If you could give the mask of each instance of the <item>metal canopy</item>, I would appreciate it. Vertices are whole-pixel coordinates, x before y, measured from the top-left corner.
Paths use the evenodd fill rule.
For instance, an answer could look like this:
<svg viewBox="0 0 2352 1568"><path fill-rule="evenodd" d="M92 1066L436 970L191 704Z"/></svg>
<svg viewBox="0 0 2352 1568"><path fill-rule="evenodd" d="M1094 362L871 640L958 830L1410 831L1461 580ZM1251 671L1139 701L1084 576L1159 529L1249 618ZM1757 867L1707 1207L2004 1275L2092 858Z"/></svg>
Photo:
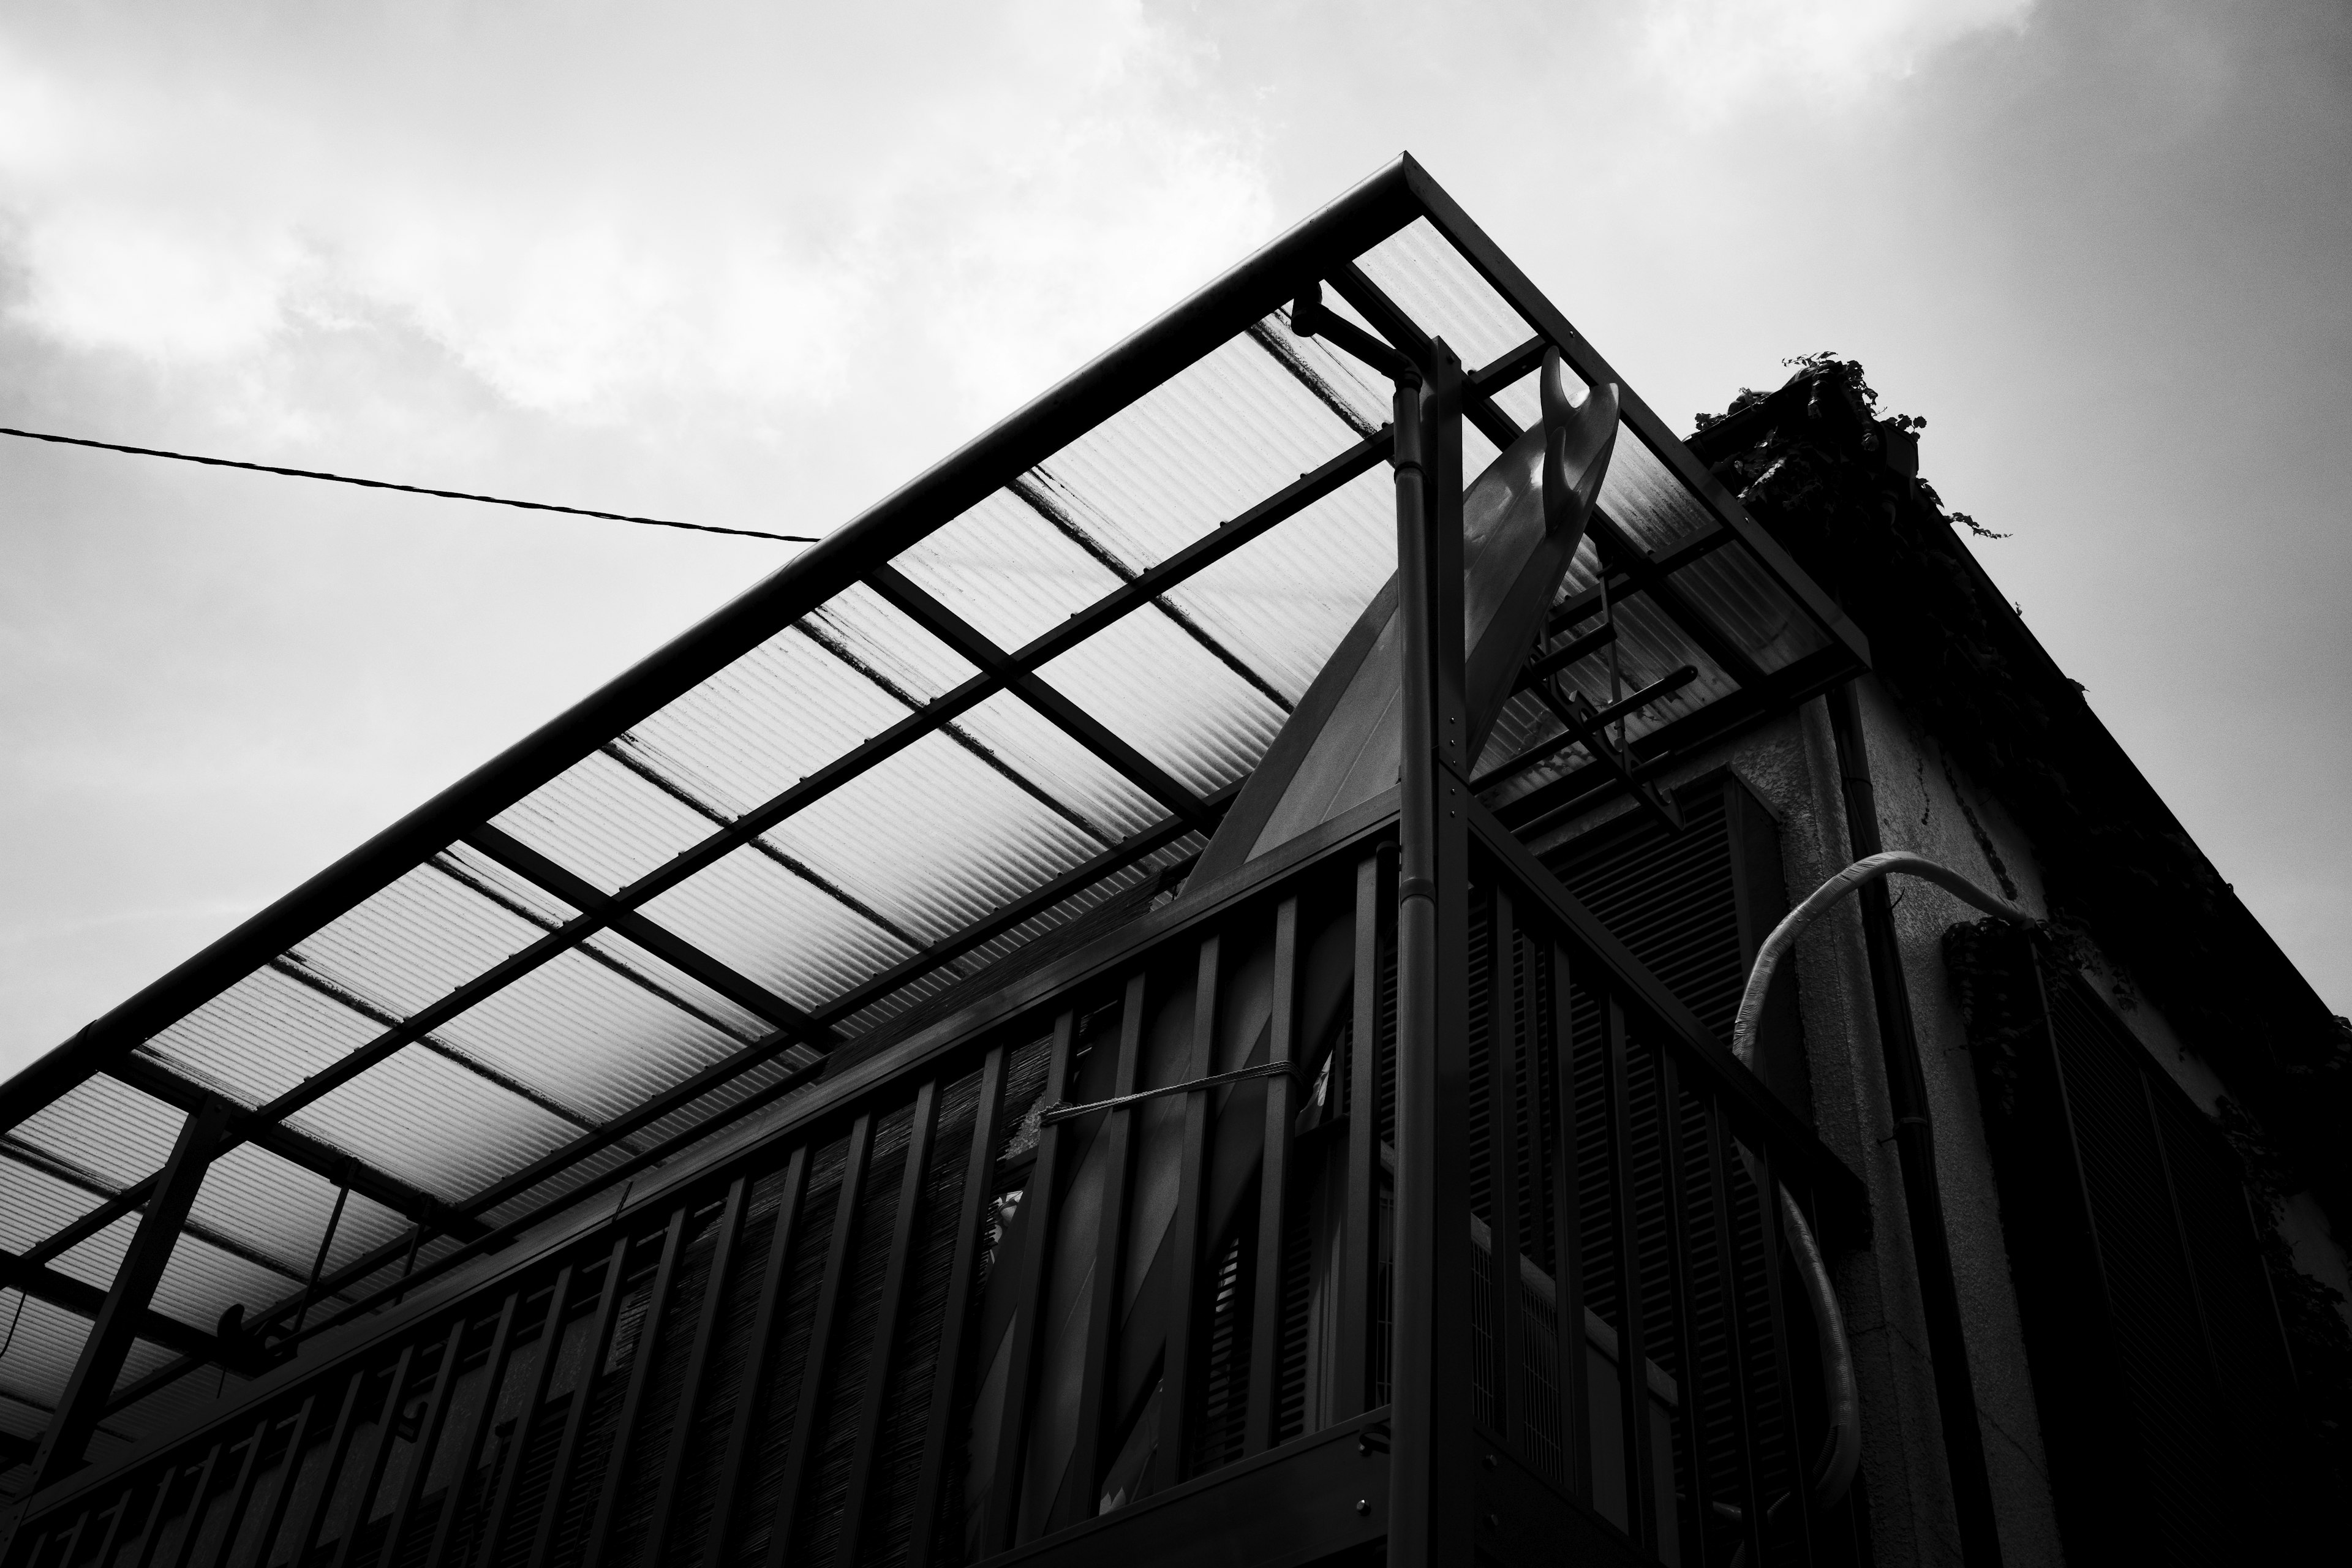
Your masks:
<svg viewBox="0 0 2352 1568"><path fill-rule="evenodd" d="M1863 668L1863 639L1582 338L1408 156L797 559L725 609L80 1032L0 1089L0 1281L26 1292L15 1342L0 1363L0 1435L39 1433L189 1111L213 1093L237 1107L99 1431L94 1458L214 1394L216 1375L175 1375L211 1358L246 1366L263 1345L388 1298L404 1268L556 1208L799 1090L835 1053L883 1040L908 1011L1108 900L1147 900L1181 870L1395 557L1385 382L1323 341L1289 331L1287 302L1319 281L1333 310L1395 342L1441 336L1471 371L1469 475L1536 416L1535 370L1549 344L1585 382L1620 381L1623 423L1593 529L1570 574L1534 667L1558 684L1515 697L1478 768L1489 805L1523 831L1631 788L1700 746ZM1601 734L1617 697L1664 681L1622 721ZM11 1490L28 1472L0 1447Z"/></svg>

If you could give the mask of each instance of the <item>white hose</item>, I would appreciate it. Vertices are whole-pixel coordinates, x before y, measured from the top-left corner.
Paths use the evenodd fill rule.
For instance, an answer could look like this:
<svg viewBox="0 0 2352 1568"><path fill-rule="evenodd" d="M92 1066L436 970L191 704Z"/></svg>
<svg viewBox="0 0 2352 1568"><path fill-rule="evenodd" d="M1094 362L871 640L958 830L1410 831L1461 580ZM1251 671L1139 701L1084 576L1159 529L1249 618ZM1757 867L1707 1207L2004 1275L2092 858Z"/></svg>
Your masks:
<svg viewBox="0 0 2352 1568"><path fill-rule="evenodd" d="M1827 1507L1845 1495L1858 1467L1860 1448L1859 1401L1852 1350L1821 1247L1788 1188L1782 1184L1777 1193L1788 1242L1817 1326L1831 1433L1812 1484L1817 1506ZM1767 994L1779 964L1803 929L1841 899L1869 883L1899 871L1932 882L1989 914L2021 923L2032 923L2034 918L2022 909L1980 889L1956 871L1916 855L1895 850L1863 858L1832 877L1779 922L1760 946L1735 1018L1732 1054L1753 1071L1757 1031ZM1740 1152L1753 1180L1761 1177L1756 1163L1744 1148Z"/></svg>

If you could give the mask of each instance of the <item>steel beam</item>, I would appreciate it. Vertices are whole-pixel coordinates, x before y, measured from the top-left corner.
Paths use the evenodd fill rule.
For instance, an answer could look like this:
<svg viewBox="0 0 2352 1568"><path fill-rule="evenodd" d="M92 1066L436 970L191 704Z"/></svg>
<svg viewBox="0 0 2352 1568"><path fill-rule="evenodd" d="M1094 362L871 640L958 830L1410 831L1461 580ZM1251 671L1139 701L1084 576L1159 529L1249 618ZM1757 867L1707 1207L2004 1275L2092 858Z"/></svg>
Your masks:
<svg viewBox="0 0 2352 1568"><path fill-rule="evenodd" d="M34 1463L29 1492L42 1489L79 1468L136 1336L145 1321L152 1296L168 1263L231 1112L226 1102L213 1098L188 1118L84 1345Z"/></svg>

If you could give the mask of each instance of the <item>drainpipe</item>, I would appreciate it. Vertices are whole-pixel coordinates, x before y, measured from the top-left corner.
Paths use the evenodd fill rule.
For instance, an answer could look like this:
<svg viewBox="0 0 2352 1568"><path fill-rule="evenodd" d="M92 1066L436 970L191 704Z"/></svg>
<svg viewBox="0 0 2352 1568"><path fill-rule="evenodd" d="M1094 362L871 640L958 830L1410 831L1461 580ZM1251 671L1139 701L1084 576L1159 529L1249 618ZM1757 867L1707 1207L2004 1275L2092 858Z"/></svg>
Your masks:
<svg viewBox="0 0 2352 1568"><path fill-rule="evenodd" d="M1890 1105L1963 1561L1973 1568L1998 1568L2001 1558L1936 1165L1926 1080L1885 883L1880 879L1858 891ZM1828 704L1853 858L1867 858L1883 850L1855 683L1850 680L1829 693Z"/></svg>

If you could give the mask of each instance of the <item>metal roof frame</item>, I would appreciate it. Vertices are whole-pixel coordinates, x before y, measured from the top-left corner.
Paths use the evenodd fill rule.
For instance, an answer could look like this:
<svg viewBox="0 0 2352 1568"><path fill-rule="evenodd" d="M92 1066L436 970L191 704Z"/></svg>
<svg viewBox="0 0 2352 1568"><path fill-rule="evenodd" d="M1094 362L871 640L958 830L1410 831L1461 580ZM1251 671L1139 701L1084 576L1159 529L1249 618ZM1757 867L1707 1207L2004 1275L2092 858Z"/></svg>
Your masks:
<svg viewBox="0 0 2352 1568"><path fill-rule="evenodd" d="M1611 592L1645 595L1738 686L1737 692L1634 741L1622 763L1599 756L1504 806L1501 818L1524 833L1638 784L1693 748L1785 707L1868 665L1863 636L1409 154L797 557L764 582L109 1012L0 1087L0 1135L100 1073L187 1112L214 1092L138 1047L261 968L288 964L295 945L422 866L464 879L460 846L577 911L541 926L538 938L429 1005L400 1016L326 993L380 1026L373 1039L265 1103L233 1113L222 1146L248 1141L408 1218L407 1236L367 1251L262 1316L263 1324L360 1282L435 1237L481 1243L520 1222L511 1206L549 1184L583 1177L521 1212L536 1218L695 1142L815 1078L852 1019L929 976L961 974L967 956L1087 897L1129 868L1214 826L1234 786L1205 794L1185 784L1043 677L1042 668L1129 614L1156 614L1284 710L1280 690L1164 595L1389 460L1391 435L1339 397L1265 321L1306 289L1323 281L1374 328L1413 354L1428 350L1421 326L1356 265L1358 257L1421 219L1429 223L1536 333L1467 377L1466 416L1500 447L1520 433L1495 395L1532 371L1550 347L1589 384L1620 384L1622 423L1713 518L1714 529L1656 556L1602 512L1591 527ZM912 952L814 1010L797 1005L644 912L644 905L747 844L782 857L761 835L929 735L958 737L957 720L1000 693L1014 696L1158 805L1162 819L1120 837L1080 822L1100 850L1006 904L929 942L889 927ZM772 1027L765 1035L730 1030L737 1048L618 1116L600 1120L507 1082L578 1130L576 1137L453 1205L284 1121L414 1043L494 1081L513 1078L433 1036L469 1007L605 931L630 941ZM1229 341L1252 338L1349 427L1353 444L1156 563L1128 569L1024 476ZM900 693L907 715L751 810L730 818L625 745L632 727L861 583L972 665L974 674L926 703ZM1000 489L1008 491L1118 576L1118 587L1023 646L1004 648L892 564L900 553ZM493 824L499 815L600 750L696 810L712 830L691 848L609 893ZM1736 543L1827 634L1828 646L1769 673L1677 587L1677 570ZM145 1203L152 1179L124 1187L7 1265L12 1285ZM185 1366L225 1352L218 1338L168 1321L150 1337L189 1358L116 1393L119 1409ZM672 1125L694 1105L766 1069L765 1082L693 1123ZM1594 612L1600 587L1556 610L1548 635L1565 635ZM880 921L851 894L803 866L796 872L831 900ZM1555 665L1591 656L1607 640L1594 633L1549 650Z"/></svg>

